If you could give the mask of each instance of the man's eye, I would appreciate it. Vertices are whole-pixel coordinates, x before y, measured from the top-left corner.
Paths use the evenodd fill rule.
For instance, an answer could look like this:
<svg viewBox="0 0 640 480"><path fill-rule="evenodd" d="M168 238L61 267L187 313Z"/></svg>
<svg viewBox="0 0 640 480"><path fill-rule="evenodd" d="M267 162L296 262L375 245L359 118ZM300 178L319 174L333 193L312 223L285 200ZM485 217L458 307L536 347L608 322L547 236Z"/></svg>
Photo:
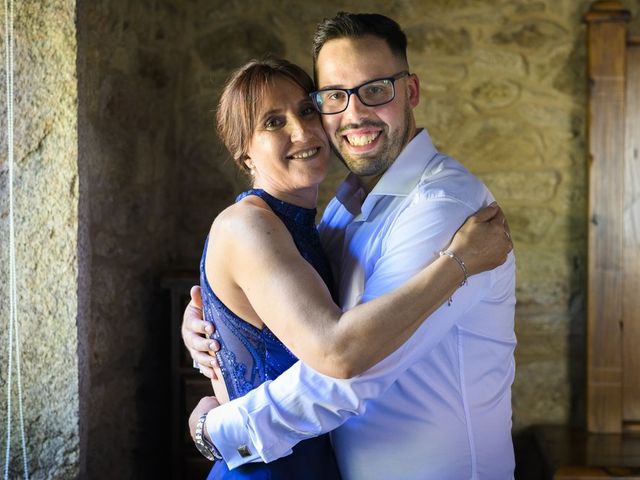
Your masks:
<svg viewBox="0 0 640 480"><path fill-rule="evenodd" d="M327 99L333 102L339 102L344 100L345 96L345 92L339 91L336 91L332 92L327 95Z"/></svg>
<svg viewBox="0 0 640 480"><path fill-rule="evenodd" d="M388 88L387 84L381 83L373 83L375 84L367 85L366 88L366 95L373 96L379 95L386 92Z"/></svg>

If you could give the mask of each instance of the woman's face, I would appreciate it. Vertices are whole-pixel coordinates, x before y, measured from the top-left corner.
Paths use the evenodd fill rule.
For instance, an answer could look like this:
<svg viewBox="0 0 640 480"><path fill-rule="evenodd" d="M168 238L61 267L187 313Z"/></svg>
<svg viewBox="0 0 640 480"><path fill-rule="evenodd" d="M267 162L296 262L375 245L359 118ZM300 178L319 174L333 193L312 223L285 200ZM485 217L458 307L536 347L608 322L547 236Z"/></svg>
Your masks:
<svg viewBox="0 0 640 480"><path fill-rule="evenodd" d="M244 162L253 170L255 187L262 188L277 196L278 193L289 194L301 189L317 188L318 184L326 177L330 155L330 148L319 118L311 99L299 85L285 77L276 77L258 112L256 126L251 139L247 153L249 158Z"/></svg>

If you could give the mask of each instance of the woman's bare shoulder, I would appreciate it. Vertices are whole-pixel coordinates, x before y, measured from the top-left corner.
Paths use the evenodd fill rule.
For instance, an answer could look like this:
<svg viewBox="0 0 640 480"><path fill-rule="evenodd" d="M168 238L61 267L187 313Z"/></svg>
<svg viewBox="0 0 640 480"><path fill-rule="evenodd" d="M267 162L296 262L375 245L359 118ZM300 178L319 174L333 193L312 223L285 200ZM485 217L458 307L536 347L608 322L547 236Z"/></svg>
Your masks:
<svg viewBox="0 0 640 480"><path fill-rule="evenodd" d="M224 209L213 221L210 232L211 236L218 239L230 237L236 241L249 240L257 238L264 238L264 236L286 231L286 227L284 225L267 204L260 198L256 196L248 196Z"/></svg>

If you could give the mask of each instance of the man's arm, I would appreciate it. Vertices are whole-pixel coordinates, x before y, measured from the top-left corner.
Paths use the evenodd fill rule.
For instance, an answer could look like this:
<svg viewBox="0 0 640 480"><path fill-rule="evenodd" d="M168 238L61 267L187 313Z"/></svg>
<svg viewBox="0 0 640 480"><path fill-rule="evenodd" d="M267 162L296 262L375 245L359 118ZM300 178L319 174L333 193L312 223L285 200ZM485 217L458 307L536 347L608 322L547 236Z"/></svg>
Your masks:
<svg viewBox="0 0 640 480"><path fill-rule="evenodd" d="M490 272L471 277L468 285L458 289L450 306L445 305L436 311L403 346L360 376L351 379L337 380L320 374L299 362L272 382L265 383L245 396L209 412L207 423L209 434L231 468L247 462L257 460L270 461L290 453L291 447L301 440L332 430L352 416L364 412L368 400L378 397L408 368L432 349L466 311L474 305L490 286L492 276ZM368 300L396 287L435 258L438 251L445 247L456 229L474 209L455 200L423 198L414 203L396 218L383 248L383 254L366 283L363 300Z"/></svg>
<svg viewBox="0 0 640 480"><path fill-rule="evenodd" d="M328 289L316 271L299 253L289 232L272 211L245 203L243 213L239 207L230 213L218 217L214 223L208 247L206 267L208 278L218 278L218 297L230 308L252 323L263 322L297 357L319 372L338 378L348 378L364 371L401 346L427 317L452 294L467 275L486 270L504 262L510 243L504 235L503 215L497 206L489 207L472 216L454 239L452 247L460 257L465 258L466 266L445 256L439 258L426 268L419 269L398 288L391 289L362 304L350 303L346 312L335 304Z"/></svg>

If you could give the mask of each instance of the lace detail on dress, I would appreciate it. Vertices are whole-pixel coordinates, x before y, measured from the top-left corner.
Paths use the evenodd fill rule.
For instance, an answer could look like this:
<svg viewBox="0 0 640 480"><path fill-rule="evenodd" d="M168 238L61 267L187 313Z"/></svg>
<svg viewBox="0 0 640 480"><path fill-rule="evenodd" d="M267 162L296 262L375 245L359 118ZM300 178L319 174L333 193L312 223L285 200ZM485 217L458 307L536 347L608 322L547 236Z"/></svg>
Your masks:
<svg viewBox="0 0 640 480"><path fill-rule="evenodd" d="M200 273L204 314L205 319L214 323L216 327L214 338L220 342L221 350L216 354L230 399L236 398L245 394L265 381L274 379L298 360L281 341L265 326L260 330L239 317L220 301L213 291L206 276L205 267L206 253L208 242L207 238L200 264ZM316 270L327 284L331 292L333 292L330 268L321 248L318 234L315 225L316 210L304 208L281 201L260 189L252 189L238 196L236 202L248 195L256 195L263 199L283 222L291 234L295 244L301 254Z"/></svg>

